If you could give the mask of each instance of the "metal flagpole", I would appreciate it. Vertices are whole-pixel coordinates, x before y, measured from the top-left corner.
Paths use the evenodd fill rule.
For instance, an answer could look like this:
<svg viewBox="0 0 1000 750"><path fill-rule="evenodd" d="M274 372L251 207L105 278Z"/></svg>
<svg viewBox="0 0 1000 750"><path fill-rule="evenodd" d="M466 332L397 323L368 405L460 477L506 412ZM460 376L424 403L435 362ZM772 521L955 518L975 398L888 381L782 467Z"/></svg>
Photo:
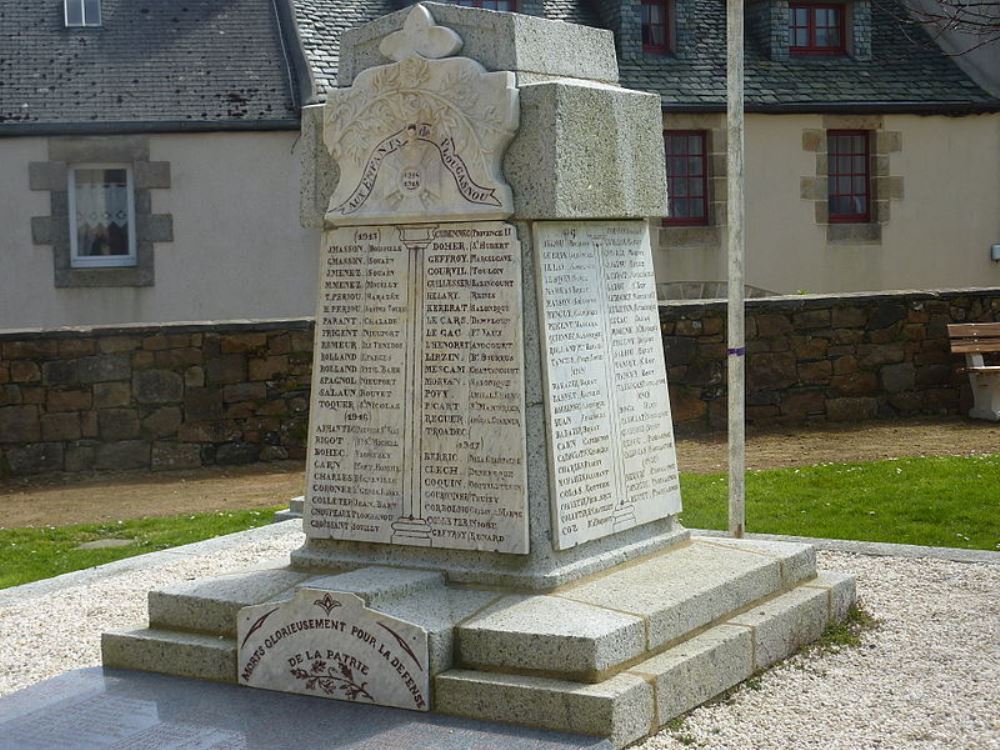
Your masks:
<svg viewBox="0 0 1000 750"><path fill-rule="evenodd" d="M729 534L737 538L743 537L745 526L745 355L744 304L745 220L744 187L744 0L727 0L727 167L728 323L728 437L729 459Z"/></svg>

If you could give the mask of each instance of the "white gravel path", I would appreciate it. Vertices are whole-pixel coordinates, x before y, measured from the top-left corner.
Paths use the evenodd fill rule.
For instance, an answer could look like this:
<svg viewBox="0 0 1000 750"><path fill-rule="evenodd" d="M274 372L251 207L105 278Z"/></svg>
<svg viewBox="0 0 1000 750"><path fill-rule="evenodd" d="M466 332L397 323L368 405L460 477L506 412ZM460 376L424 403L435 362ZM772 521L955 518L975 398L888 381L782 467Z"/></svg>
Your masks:
<svg viewBox="0 0 1000 750"><path fill-rule="evenodd" d="M721 749L745 750L974 750L1000 749L1000 565L876 557L820 552L818 558L821 568L856 574L860 601L881 623L862 637L862 645L835 653L799 654L759 677L759 690L744 686L726 702L693 710L677 731L665 731L639 746L643 750Z"/></svg>
<svg viewBox="0 0 1000 750"><path fill-rule="evenodd" d="M832 653L796 656L735 693L728 701L694 710L679 729L665 731L640 746L642 750L697 748L736 750L908 750L1000 750L1000 565L876 557L820 552L820 567L857 574L859 596L881 623L863 636L863 646ZM87 577L66 588L43 584L16 596L0 592L0 696L64 671L100 664L99 638L102 631L144 627L147 590L176 581L216 574L283 557L303 541L293 523L251 533L250 542L224 549L221 544L201 555L161 555L155 567Z"/></svg>

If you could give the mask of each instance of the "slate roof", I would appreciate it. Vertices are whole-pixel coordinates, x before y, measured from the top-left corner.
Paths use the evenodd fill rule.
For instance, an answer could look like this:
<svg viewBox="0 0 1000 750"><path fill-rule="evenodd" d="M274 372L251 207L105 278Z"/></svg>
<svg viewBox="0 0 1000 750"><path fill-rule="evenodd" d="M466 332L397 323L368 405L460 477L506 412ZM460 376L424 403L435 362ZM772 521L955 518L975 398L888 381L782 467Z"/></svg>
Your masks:
<svg viewBox="0 0 1000 750"><path fill-rule="evenodd" d="M1000 109L1000 101L981 89L917 27L901 33L896 19L884 9L898 0L873 3L873 56L869 62L845 58L796 58L786 61L772 61L753 43L747 45L745 92L748 109L764 110L797 107L805 111L832 108L889 108L918 111L935 107L958 110L963 108ZM623 86L660 93L666 109L725 109L725 0L684 0L694 5L687 14L696 25L689 37L695 39L697 54L679 57L644 56L635 60L620 60L620 77ZM322 101L328 88L335 85L340 31L402 7L406 3L393 0L293 0L300 33L315 76L315 100ZM601 27L600 16L591 0L544 0L545 17Z"/></svg>
<svg viewBox="0 0 1000 750"><path fill-rule="evenodd" d="M60 0L3 0L0 4L0 133L265 128L296 128L301 103L322 100L336 79L341 32L398 9L408 0L103 0L103 28L65 29ZM899 0L873 3L873 58L869 63L846 58L771 60L753 44L747 45L746 94L748 108L820 110L830 107L898 108L917 111L931 107L1000 110L1000 101L980 89L933 42L912 42L882 5ZM619 61L622 85L660 93L666 109L723 109L725 100L725 0L683 0L695 4L687 16L694 19L697 54ZM540 0L546 17L600 27L596 0ZM908 36L927 37L919 28Z"/></svg>
<svg viewBox="0 0 1000 750"><path fill-rule="evenodd" d="M985 109L1000 109L1000 102L975 84L927 35L921 27L914 25L904 34L887 8L894 0L872 4L872 60L863 62L846 57L798 57L783 61L771 61L756 44L747 43L745 70L745 96L748 109L764 110L797 107L805 111L833 106L849 108L889 105L917 110L933 105L964 107L979 105ZM660 93L666 108L721 107L725 106L725 4L723 0L690 0L697 5L692 15L697 26L693 36L698 39L698 54L692 59L647 56L638 61L620 61L620 79L623 86Z"/></svg>
<svg viewBox="0 0 1000 750"><path fill-rule="evenodd" d="M300 39L313 73L313 101L323 101L328 90L336 87L340 39L342 32L398 10L410 3L404 0L292 0ZM595 10L584 0L544 0L545 18L593 26L600 26L600 20Z"/></svg>
<svg viewBox="0 0 1000 750"><path fill-rule="evenodd" d="M238 127L272 128L296 126L299 114L280 29L270 0L103 0L103 28L65 28L61 0L4 0L0 5L0 132L44 130L101 130L129 122L131 129L166 129Z"/></svg>

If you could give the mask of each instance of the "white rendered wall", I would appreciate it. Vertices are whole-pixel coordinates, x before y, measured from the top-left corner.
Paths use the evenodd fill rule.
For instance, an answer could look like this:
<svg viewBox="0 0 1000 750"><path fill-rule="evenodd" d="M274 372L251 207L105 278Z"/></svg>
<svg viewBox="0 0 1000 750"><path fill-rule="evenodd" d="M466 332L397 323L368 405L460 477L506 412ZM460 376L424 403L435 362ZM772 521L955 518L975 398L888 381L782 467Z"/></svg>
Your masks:
<svg viewBox="0 0 1000 750"><path fill-rule="evenodd" d="M54 288L52 247L32 244L30 217L49 215L49 193L28 190L28 162L47 160L47 138L0 138L0 254L0 328L228 319L312 316L319 231L302 229L299 223L299 164L294 152L298 132L149 135L150 160L171 162L171 188L151 191L153 214L173 214L173 242L155 244L155 285L145 287Z"/></svg>
<svg viewBox="0 0 1000 750"><path fill-rule="evenodd" d="M901 133L901 150L890 154L889 175L903 178L903 197L890 200L890 218L883 226L880 244L828 243L826 226L816 222L814 201L801 198L801 179L816 175L816 154L803 148L803 131L825 128L822 115L749 115L746 122L747 225L747 284L783 294L1000 286L1000 265L989 260L990 246L1000 240L1000 114L958 117L897 115L884 115L882 130ZM725 281L724 230L716 241L683 247L667 246L664 238L654 255L658 282ZM669 114L664 121L671 128Z"/></svg>

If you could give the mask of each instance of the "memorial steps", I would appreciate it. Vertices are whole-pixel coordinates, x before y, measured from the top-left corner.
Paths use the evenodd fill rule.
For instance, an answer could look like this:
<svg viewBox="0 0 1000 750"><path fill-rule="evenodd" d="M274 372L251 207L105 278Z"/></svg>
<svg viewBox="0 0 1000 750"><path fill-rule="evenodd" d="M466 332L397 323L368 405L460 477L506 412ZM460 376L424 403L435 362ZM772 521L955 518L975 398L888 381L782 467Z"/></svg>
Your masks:
<svg viewBox="0 0 1000 750"><path fill-rule="evenodd" d="M428 630L434 711L477 719L517 722L546 729L582 732L610 738L620 748L657 730L672 718L716 696L817 638L830 622L842 620L854 598L854 579L838 574L816 574L814 549L806 545L697 538L687 543L580 580L543 595L447 584L441 573L373 566L326 576L286 567L204 579L149 592L149 629L103 635L104 666L145 670L223 682L238 682L236 627L238 610L253 604L288 601L298 586L359 594L371 608L407 620Z"/></svg>

